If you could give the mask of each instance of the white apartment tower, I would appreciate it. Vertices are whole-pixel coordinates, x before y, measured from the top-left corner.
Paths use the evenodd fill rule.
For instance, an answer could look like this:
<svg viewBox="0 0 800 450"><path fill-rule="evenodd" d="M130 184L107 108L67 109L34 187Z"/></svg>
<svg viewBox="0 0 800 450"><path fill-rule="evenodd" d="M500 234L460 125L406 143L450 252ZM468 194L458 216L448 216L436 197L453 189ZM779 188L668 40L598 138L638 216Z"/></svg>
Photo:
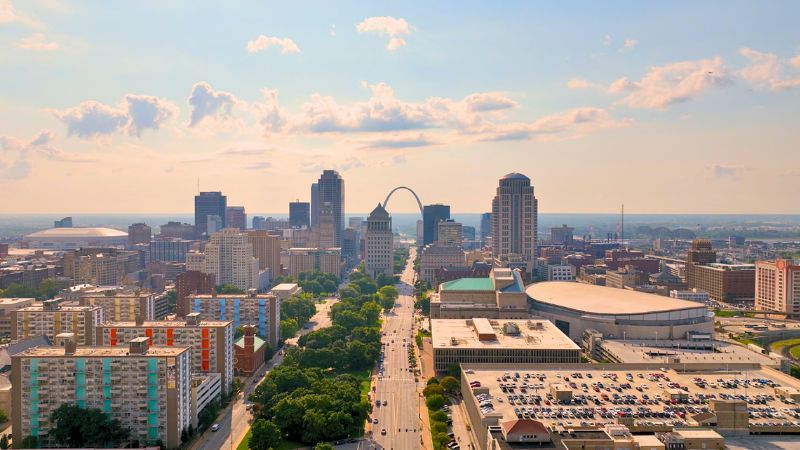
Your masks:
<svg viewBox="0 0 800 450"><path fill-rule="evenodd" d="M253 246L250 242L247 234L235 229L226 228L219 232L211 234L210 239L205 248L204 272L216 275L216 284L230 284L244 290L258 287L259 265L258 261L253 255Z"/></svg>
<svg viewBox="0 0 800 450"><path fill-rule="evenodd" d="M538 211L538 202L534 195L534 189L528 177L519 173L510 173L500 179L496 194L492 202L492 221L491 225L493 244L492 250L493 256L503 259L513 255L521 257L525 261L533 262L535 254L537 233Z"/></svg>
<svg viewBox="0 0 800 450"><path fill-rule="evenodd" d="M374 278L381 273L389 275L393 275L393 238L391 217L381 204L379 203L375 209L371 212L367 220L367 227L365 235L365 270L367 274Z"/></svg>

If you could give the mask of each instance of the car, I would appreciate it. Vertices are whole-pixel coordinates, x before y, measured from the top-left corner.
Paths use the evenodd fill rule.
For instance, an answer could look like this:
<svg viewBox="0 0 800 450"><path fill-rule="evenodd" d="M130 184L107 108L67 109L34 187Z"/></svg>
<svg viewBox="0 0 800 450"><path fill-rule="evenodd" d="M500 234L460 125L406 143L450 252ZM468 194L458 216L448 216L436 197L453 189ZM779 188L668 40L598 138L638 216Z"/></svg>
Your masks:
<svg viewBox="0 0 800 450"><path fill-rule="evenodd" d="M383 406L387 406L388 402L387 400L383 400Z"/></svg>
<svg viewBox="0 0 800 450"><path fill-rule="evenodd" d="M384 427L381 431L382 436L383 435L386 435L387 433L386 429Z"/></svg>
<svg viewBox="0 0 800 450"><path fill-rule="evenodd" d="M378 418L374 418L372 422L374 424L378 424L379 421Z"/></svg>
<svg viewBox="0 0 800 450"><path fill-rule="evenodd" d="M220 426L219 424L215 423L210 428L212 432L217 432L219 430Z"/></svg>

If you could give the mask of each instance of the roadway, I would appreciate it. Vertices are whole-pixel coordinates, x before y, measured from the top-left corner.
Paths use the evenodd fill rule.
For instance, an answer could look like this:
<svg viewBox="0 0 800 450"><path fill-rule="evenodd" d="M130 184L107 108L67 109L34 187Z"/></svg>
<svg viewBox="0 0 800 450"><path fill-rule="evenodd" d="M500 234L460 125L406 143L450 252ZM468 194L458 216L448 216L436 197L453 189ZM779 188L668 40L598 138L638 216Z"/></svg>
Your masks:
<svg viewBox="0 0 800 450"><path fill-rule="evenodd" d="M414 298L413 285L414 277L413 264L416 249L412 248L400 281L396 286L400 295L394 308L383 317L383 338L385 359L383 363L383 375L374 380L375 392L371 392L372 412L370 420L377 418L379 423L371 425L373 439L387 450L408 450L420 448L421 432L419 414L419 400L414 373L409 371L408 346L413 346ZM381 402L381 406L376 406L376 400ZM382 429L386 429L386 435L382 434ZM385 400L387 405L383 406Z"/></svg>
<svg viewBox="0 0 800 450"><path fill-rule="evenodd" d="M223 412L217 421L220 426L217 432L207 430L204 434L193 446L193 450L215 450L234 449L245 436L249 429L251 416L246 406L248 396L272 369L283 361L283 351L275 354L271 360L265 364L259 372L252 377L243 379L244 384L242 393ZM334 297L328 297L321 303L317 303L317 312L309 321L309 328L302 328L294 337L287 340L287 344L291 342L296 345L298 337L317 329L327 327L331 325L329 314L331 306L338 300ZM231 433L231 423L234 427Z"/></svg>

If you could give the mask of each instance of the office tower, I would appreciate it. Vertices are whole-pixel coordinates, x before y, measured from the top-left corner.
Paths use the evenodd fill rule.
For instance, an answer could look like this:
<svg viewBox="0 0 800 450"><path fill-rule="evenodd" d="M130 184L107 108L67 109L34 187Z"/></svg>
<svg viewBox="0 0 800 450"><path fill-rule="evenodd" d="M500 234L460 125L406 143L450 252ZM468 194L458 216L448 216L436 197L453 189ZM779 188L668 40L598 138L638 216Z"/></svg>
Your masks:
<svg viewBox="0 0 800 450"><path fill-rule="evenodd" d="M294 202L289 202L289 220L292 227L300 228L303 227L310 227L310 204L307 202L300 202L299 200Z"/></svg>
<svg viewBox="0 0 800 450"><path fill-rule="evenodd" d="M713 249L711 241L703 239L696 239L692 241L691 248L688 252L687 257L687 264L707 264L716 262L716 253Z"/></svg>
<svg viewBox="0 0 800 450"><path fill-rule="evenodd" d="M222 230L224 227L224 222L223 218L217 215L207 215L207 221L206 232L209 237L212 234Z"/></svg>
<svg viewBox="0 0 800 450"><path fill-rule="evenodd" d="M343 243L342 252L342 256L346 261L348 266L356 262L357 262L358 248L357 230L349 227L344 230L342 242Z"/></svg>
<svg viewBox="0 0 800 450"><path fill-rule="evenodd" d="M476 238L476 230L474 226L464 226L462 227L462 231L463 239L465 240L474 241Z"/></svg>
<svg viewBox="0 0 800 450"><path fill-rule="evenodd" d="M258 259L259 267L260 270L269 270L270 274L273 279L281 274L280 253L280 236L273 234L265 230L252 230L247 231L248 241L252 244L253 250L253 256Z"/></svg>
<svg viewBox="0 0 800 450"><path fill-rule="evenodd" d="M254 289L258 287L259 262L253 255L253 246L250 242L247 234L234 229L225 229L210 236L209 241L205 248L205 268L203 272L214 274L218 284L231 284L242 290Z"/></svg>
<svg viewBox="0 0 800 450"><path fill-rule="evenodd" d="M437 238L436 243L443 246L454 246L461 247L463 242L463 229L462 224L451 219L438 222L437 227Z"/></svg>
<svg viewBox="0 0 800 450"><path fill-rule="evenodd" d="M367 219L367 229L365 235L365 272L369 275L374 278L381 273L388 275L393 275L393 237L391 216L379 203L376 208L372 211Z"/></svg>
<svg viewBox="0 0 800 450"><path fill-rule="evenodd" d="M341 247L341 239L344 228L345 210L345 188L343 179L337 171L333 170L324 170L318 181L317 220L320 220L320 214L326 203L330 203L332 210L334 221L334 243L333 247Z"/></svg>
<svg viewBox="0 0 800 450"><path fill-rule="evenodd" d="M311 191L310 196L311 200L310 205L310 224L311 228L316 227L318 219L319 201L319 186L316 182L311 185Z"/></svg>
<svg viewBox="0 0 800 450"><path fill-rule="evenodd" d="M226 210L225 226L231 228L235 228L241 230L247 229L247 221L245 209L243 206L228 206Z"/></svg>
<svg viewBox="0 0 800 450"><path fill-rule="evenodd" d="M63 346L33 347L11 356L11 380L13 387L13 433L19 437L14 446L18 448L23 436L37 437L42 448L55 447L56 443L50 435L53 425L51 421L52 413L63 404L73 404L85 408L96 408L121 422L122 427L130 430L129 439L143 447L161 445L167 448L178 448L181 444L181 435L195 419L196 413L192 407L191 350L186 347L149 347L147 338L138 338L125 347L76 347L67 334L61 336Z"/></svg>
<svg viewBox="0 0 800 450"><path fill-rule="evenodd" d="M152 236L152 228L144 223L136 223L128 226L128 246L134 246L138 244L149 244L151 240Z"/></svg>
<svg viewBox="0 0 800 450"><path fill-rule="evenodd" d="M450 205L434 204L432 205L425 205L423 209L423 244L426 245L436 242L438 235L438 222L449 219L450 217Z"/></svg>
<svg viewBox="0 0 800 450"><path fill-rule="evenodd" d="M96 290L95 292L82 294L78 300L81 306L100 306L103 310L103 320L124 321L134 321L138 318L145 320L155 320L156 316L156 295L148 292L138 291L133 292L105 291Z"/></svg>
<svg viewBox="0 0 800 450"><path fill-rule="evenodd" d="M266 228L265 226L266 218L262 216L254 216L252 219L252 228L255 230L265 230Z"/></svg>
<svg viewBox="0 0 800 450"><path fill-rule="evenodd" d="M334 248L338 247L336 239L336 219L333 207L330 202L324 202L319 209L318 222L316 229L317 235L317 246L320 248Z"/></svg>
<svg viewBox="0 0 800 450"><path fill-rule="evenodd" d="M72 217L65 217L57 221L56 219L54 222L54 228L72 228L73 226L73 221Z"/></svg>
<svg viewBox="0 0 800 450"><path fill-rule="evenodd" d="M252 292L247 294L235 295L217 294L192 296L190 302L192 312L197 313L202 320L210 320L233 321L234 330L243 325L252 325L256 327L258 335L267 341L273 349L277 348L281 338L280 333L280 300L273 294L258 294Z"/></svg>
<svg viewBox="0 0 800 450"><path fill-rule="evenodd" d="M755 279L755 309L782 312L795 317L800 316L800 265L791 260L783 259L779 259L772 261L757 261Z"/></svg>
<svg viewBox="0 0 800 450"><path fill-rule="evenodd" d="M338 278L341 277L342 266L341 261L342 257L340 248L289 248L289 261L288 274L297 279L302 272L320 272L332 274Z"/></svg>
<svg viewBox="0 0 800 450"><path fill-rule="evenodd" d="M11 337L12 341L22 340L36 336L46 336L52 343L57 335L67 332L74 334L78 345L94 346L95 340L95 328L104 321L104 310L99 306L63 306L56 300L48 300L40 304L27 306L11 312L11 322L12 326Z"/></svg>
<svg viewBox="0 0 800 450"><path fill-rule="evenodd" d="M511 255L521 257L523 261L530 262L534 260L537 235L538 209L538 203L528 177L518 173L511 173L500 179L492 205L492 224L493 256L508 259Z"/></svg>
<svg viewBox="0 0 800 450"><path fill-rule="evenodd" d="M185 262L187 253L191 250L192 247L197 241L179 239L169 239L167 240L154 240L149 243L149 252L150 262L171 261L176 261Z"/></svg>
<svg viewBox="0 0 800 450"><path fill-rule="evenodd" d="M481 241L486 242L487 238L491 236L491 213L482 213L480 217L480 233Z"/></svg>
<svg viewBox="0 0 800 450"><path fill-rule="evenodd" d="M201 320L199 313L189 313L184 320L124 322L107 322L97 327L96 345L107 347L126 347L131 340L142 337L149 337L151 346L166 347L188 347L192 349L192 374L211 373L219 373L221 377L221 392L228 394L233 377L233 346L234 330L232 321Z"/></svg>
<svg viewBox="0 0 800 450"><path fill-rule="evenodd" d="M227 198L220 192L201 192L195 198L195 231L197 236L208 235L208 216L214 215L218 216L222 221L221 229L225 227L225 222L227 203Z"/></svg>
<svg viewBox="0 0 800 450"><path fill-rule="evenodd" d="M160 239L182 239L189 240L194 238L195 234L195 229L193 225L172 221L167 222L169 223L159 226L159 233L157 237Z"/></svg>
<svg viewBox="0 0 800 450"><path fill-rule="evenodd" d="M573 236L574 228L570 227L563 223L561 227L555 227L551 228L551 243L558 245L571 245L573 242Z"/></svg>
<svg viewBox="0 0 800 450"><path fill-rule="evenodd" d="M190 313L190 307L189 300L191 295L199 295L212 294L216 285L214 274L205 274L198 270L188 270L180 274L176 278L175 286L176 296L176 313L179 317L183 317Z"/></svg>

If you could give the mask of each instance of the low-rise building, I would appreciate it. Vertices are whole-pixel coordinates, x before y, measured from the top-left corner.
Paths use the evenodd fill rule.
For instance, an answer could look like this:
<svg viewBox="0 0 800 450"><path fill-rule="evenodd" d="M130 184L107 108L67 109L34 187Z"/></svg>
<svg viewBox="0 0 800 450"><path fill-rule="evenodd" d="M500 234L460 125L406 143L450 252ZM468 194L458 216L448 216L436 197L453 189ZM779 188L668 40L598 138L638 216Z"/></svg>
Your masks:
<svg viewBox="0 0 800 450"><path fill-rule="evenodd" d="M700 289L695 288L690 290L671 290L669 296L673 298L684 300L693 301L701 303L707 303L710 299L708 292Z"/></svg>
<svg viewBox="0 0 800 450"><path fill-rule="evenodd" d="M575 266L568 264L563 265L546 265L546 275L547 281L575 281L576 277L576 271Z"/></svg>
<svg viewBox="0 0 800 450"><path fill-rule="evenodd" d="M244 377L249 377L256 373L265 363L266 357L267 343L257 335L253 326L245 326L244 333L242 337L234 343L235 363L234 367L237 375Z"/></svg>
<svg viewBox="0 0 800 450"><path fill-rule="evenodd" d="M270 289L269 293L275 296L281 301L285 300L291 297L296 295L300 295L303 291L301 287L296 283L280 283Z"/></svg>
<svg viewBox="0 0 800 450"><path fill-rule="evenodd" d="M321 272L335 275L337 278L341 276L342 265L340 248L291 248L289 251L289 275L297 279L302 272Z"/></svg>
<svg viewBox="0 0 800 450"><path fill-rule="evenodd" d="M420 279L432 286L435 286L438 280L436 278L436 271L441 268L451 269L452 268L465 268L466 263L465 254L460 245L457 246L434 243L426 246L421 250L419 269Z"/></svg>
<svg viewBox="0 0 800 450"><path fill-rule="evenodd" d="M700 264L688 263L686 269L688 288L697 288L707 291L711 299L718 302L733 303L753 303L755 295L755 265L749 264L730 264L716 263Z"/></svg>
<svg viewBox="0 0 800 450"><path fill-rule="evenodd" d="M464 278L443 283L439 287L438 292L431 296L431 318L441 319L483 317L492 318L523 319L528 317L528 311L527 300L520 271L507 268L494 268L488 278Z"/></svg>

